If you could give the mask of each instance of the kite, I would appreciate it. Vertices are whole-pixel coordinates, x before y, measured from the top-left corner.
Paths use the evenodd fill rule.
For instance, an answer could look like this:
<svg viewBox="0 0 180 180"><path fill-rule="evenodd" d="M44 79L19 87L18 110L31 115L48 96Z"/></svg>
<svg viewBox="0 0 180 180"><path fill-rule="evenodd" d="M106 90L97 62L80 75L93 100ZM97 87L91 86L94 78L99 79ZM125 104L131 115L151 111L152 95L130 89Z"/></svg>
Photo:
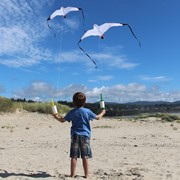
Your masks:
<svg viewBox="0 0 180 180"><path fill-rule="evenodd" d="M128 26L128 27L130 30L133 36L138 42L140 47L141 47L141 44L138 39L135 35L132 29L129 25L130 24L122 23L105 23L99 26L96 24L93 25L93 29L91 29L85 32L85 33L81 38L78 43L79 48L90 58L95 65L97 69L97 67L96 62L91 58L89 54L88 55L80 45L80 42L84 39L90 36L98 36L102 39L104 39L104 33L110 29L111 27L124 26Z"/></svg>
<svg viewBox="0 0 180 180"><path fill-rule="evenodd" d="M84 24L84 13L82 8L72 7L65 7L67 8L61 7L60 9L56 10L48 17L47 22L48 26L54 33L55 34L54 30L52 29L48 23L49 20L51 20L57 16L64 16L62 17L66 18L68 13L75 11L81 11L82 12L83 22L83 26Z"/></svg>

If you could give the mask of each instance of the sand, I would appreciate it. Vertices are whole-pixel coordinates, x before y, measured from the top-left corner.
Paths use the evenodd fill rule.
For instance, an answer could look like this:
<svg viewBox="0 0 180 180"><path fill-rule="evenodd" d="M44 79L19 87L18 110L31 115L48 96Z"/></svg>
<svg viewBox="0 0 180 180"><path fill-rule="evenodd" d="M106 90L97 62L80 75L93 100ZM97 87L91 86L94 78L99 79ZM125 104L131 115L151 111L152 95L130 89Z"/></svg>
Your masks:
<svg viewBox="0 0 180 180"><path fill-rule="evenodd" d="M91 122L92 132L91 145L93 154L93 158L89 160L90 179L94 180L98 179L109 180L180 180L180 123L174 122L173 123L167 122L164 123L155 118L150 118L139 121L129 121L124 119L112 118L105 118ZM62 179L73 179L68 177L70 170L69 148L70 144L70 131L71 123L61 123L54 119L52 115L46 115L35 113L21 112L0 114L0 179L22 180L31 179L55 180ZM81 159L78 159L77 170L77 175L75 179L83 179L83 171Z"/></svg>

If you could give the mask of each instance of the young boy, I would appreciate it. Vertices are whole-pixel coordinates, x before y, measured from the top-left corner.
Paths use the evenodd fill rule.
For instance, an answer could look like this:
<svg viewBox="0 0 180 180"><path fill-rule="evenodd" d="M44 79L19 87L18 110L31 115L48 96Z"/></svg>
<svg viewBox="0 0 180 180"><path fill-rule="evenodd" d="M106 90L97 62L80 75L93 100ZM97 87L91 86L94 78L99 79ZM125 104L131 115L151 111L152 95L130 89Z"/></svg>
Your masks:
<svg viewBox="0 0 180 180"><path fill-rule="evenodd" d="M87 178L89 174L88 169L88 158L92 158L92 154L90 145L91 129L90 125L90 121L94 119L98 120L103 117L103 116L106 112L105 109L101 111L101 113L97 115L93 113L90 109L84 108L86 97L82 92L78 92L73 95L73 101L75 108L71 110L67 113L65 117L62 117L58 115L54 115L54 116L58 121L62 122L69 121L67 122L72 122L71 131L71 145L70 149L71 165L71 175L70 175L73 179L75 176L75 172L76 168L77 160L81 155L85 178Z"/></svg>

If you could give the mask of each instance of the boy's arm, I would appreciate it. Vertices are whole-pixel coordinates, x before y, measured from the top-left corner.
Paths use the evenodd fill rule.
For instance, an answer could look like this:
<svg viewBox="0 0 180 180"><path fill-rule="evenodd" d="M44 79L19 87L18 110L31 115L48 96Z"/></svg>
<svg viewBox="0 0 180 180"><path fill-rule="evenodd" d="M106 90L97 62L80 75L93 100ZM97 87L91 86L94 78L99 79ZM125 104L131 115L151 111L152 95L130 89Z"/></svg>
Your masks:
<svg viewBox="0 0 180 180"><path fill-rule="evenodd" d="M62 123L66 121L65 120L64 117L63 117L58 114L55 114L53 115L55 119Z"/></svg>
<svg viewBox="0 0 180 180"><path fill-rule="evenodd" d="M100 114L97 115L95 119L98 120L102 118L106 112L106 111L107 110L103 109Z"/></svg>

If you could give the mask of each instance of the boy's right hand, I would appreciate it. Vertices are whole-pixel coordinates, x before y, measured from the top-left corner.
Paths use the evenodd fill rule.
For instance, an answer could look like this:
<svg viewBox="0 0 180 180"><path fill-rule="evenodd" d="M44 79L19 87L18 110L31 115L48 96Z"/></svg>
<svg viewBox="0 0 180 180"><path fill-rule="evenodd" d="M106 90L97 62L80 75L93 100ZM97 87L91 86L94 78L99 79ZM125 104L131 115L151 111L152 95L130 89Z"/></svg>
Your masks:
<svg viewBox="0 0 180 180"><path fill-rule="evenodd" d="M65 122L65 119L57 113L58 114L53 114L54 118L61 122Z"/></svg>
<svg viewBox="0 0 180 180"><path fill-rule="evenodd" d="M60 114L53 114L54 118L58 119L59 115Z"/></svg>

